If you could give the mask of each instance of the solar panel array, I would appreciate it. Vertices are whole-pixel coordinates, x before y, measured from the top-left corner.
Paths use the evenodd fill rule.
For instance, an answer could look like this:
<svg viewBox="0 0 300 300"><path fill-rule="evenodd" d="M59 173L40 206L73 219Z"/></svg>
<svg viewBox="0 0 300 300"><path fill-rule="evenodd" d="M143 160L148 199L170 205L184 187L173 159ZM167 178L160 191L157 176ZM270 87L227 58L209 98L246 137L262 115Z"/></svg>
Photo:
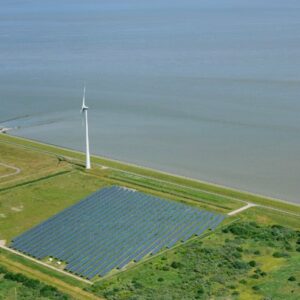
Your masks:
<svg viewBox="0 0 300 300"><path fill-rule="evenodd" d="M223 215L202 210L180 203L159 198L117 186L102 189L76 204L66 209L42 223L12 240L10 247L37 258L42 259L49 256L66 262L66 270L86 278L90 279L97 275L104 276L113 269L125 267L128 263L133 261L137 262L149 254L154 255L164 248L170 248L180 241L185 241L194 235L199 235L209 228L213 229L224 219Z"/></svg>

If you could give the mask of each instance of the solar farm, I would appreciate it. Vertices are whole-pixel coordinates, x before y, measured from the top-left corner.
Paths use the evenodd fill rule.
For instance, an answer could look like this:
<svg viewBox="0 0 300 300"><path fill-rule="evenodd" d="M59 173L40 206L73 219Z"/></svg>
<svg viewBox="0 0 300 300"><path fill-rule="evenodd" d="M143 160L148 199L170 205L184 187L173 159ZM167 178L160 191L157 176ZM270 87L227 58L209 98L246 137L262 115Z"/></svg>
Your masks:
<svg viewBox="0 0 300 300"><path fill-rule="evenodd" d="M159 198L143 193L117 186L111 186L100 190L22 234L12 240L10 247L38 259L50 257L66 263L65 270L85 278L91 279L97 276L103 277L115 269L122 269L131 262L138 262L149 255L155 255L161 250L173 247L176 243L185 242L193 236L199 236L208 229L213 230L223 221L224 215L214 213L177 202Z"/></svg>

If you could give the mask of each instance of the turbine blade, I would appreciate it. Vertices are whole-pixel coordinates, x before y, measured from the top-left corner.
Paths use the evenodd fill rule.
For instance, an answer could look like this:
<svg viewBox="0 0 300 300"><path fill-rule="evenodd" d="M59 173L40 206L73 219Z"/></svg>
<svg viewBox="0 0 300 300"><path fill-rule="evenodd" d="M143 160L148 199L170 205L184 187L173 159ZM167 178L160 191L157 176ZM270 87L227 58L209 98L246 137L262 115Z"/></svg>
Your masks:
<svg viewBox="0 0 300 300"><path fill-rule="evenodd" d="M84 84L83 95L82 109L83 108L85 107L85 100L86 88Z"/></svg>

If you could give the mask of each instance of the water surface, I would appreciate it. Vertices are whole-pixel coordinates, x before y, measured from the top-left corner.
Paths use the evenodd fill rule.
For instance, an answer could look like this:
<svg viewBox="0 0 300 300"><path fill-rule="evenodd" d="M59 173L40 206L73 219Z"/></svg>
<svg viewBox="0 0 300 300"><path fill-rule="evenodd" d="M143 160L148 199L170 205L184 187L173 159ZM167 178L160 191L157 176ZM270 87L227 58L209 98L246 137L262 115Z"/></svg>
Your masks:
<svg viewBox="0 0 300 300"><path fill-rule="evenodd" d="M81 117L79 113L83 81L87 83L87 101L89 108L92 153L114 158L291 201L300 203L300 121L300 2L296 0L217 0L187 0L183 1L173 0L106 0L68 1L48 0L14 1L2 0L0 14L0 125L18 127L11 133L84 151L83 129Z"/></svg>

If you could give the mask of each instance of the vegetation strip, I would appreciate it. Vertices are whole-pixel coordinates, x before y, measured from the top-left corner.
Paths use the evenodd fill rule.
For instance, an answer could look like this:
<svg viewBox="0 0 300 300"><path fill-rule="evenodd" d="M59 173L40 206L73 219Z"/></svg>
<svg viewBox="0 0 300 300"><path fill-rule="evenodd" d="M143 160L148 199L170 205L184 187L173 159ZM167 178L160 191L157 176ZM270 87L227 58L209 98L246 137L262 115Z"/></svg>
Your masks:
<svg viewBox="0 0 300 300"><path fill-rule="evenodd" d="M21 272L28 276L32 278L37 278L48 284L55 287L64 292L72 297L72 299L84 300L88 299L89 300L99 300L104 298L93 294L89 292L84 290L80 287L78 285L66 283L66 282L49 275L41 271L36 270L21 263L6 259L1 261L1 264L10 270L14 272Z"/></svg>
<svg viewBox="0 0 300 300"><path fill-rule="evenodd" d="M36 297L47 297L47 299L61 299L66 300L70 299L67 294L63 294L54 287L40 282L40 280L32 279L20 273L13 273L9 271L4 267L0 265L0 277L2 274L2 282L12 282L16 283L15 291L15 299L23 296L26 292L26 297L30 293L31 298ZM24 288L27 288L25 293L24 294ZM20 289L20 284L23 288L23 289ZM17 286L19 291L17 293ZM20 294L21 291L21 295Z"/></svg>
<svg viewBox="0 0 300 300"><path fill-rule="evenodd" d="M226 210L230 210L230 207L220 203L218 203L222 201L228 204L228 198L220 196L220 194L217 199L215 195L211 194L204 191L197 190L182 186L178 187L178 186L171 183L158 184L155 184L155 180L149 181L149 177L147 182L143 182L142 180L144 176L142 178L139 176L135 179L130 178L123 176L120 174L114 174L108 177L114 179L135 184L140 186L145 187L163 192L174 195L184 198L202 202L206 204L211 204L214 200L214 206L219 207ZM167 184L170 186L165 185Z"/></svg>
<svg viewBox="0 0 300 300"><path fill-rule="evenodd" d="M37 179L26 181L12 186L1 188L0 187L0 192L10 190L15 188L24 186L35 183L52 178L58 176L66 174L72 172L69 170L64 170L66 171L62 171L52 174L42 177L41 177Z"/></svg>
<svg viewBox="0 0 300 300"><path fill-rule="evenodd" d="M88 280L84 279L80 277L65 271L52 266L41 261L33 258L22 253L7 247L3 245L0 245L0 249L1 248L7 251L11 251L10 252L23 257L30 260L43 266L51 269L64 274L65 275L72 277L78 280L88 284L92 284L92 282Z"/></svg>

